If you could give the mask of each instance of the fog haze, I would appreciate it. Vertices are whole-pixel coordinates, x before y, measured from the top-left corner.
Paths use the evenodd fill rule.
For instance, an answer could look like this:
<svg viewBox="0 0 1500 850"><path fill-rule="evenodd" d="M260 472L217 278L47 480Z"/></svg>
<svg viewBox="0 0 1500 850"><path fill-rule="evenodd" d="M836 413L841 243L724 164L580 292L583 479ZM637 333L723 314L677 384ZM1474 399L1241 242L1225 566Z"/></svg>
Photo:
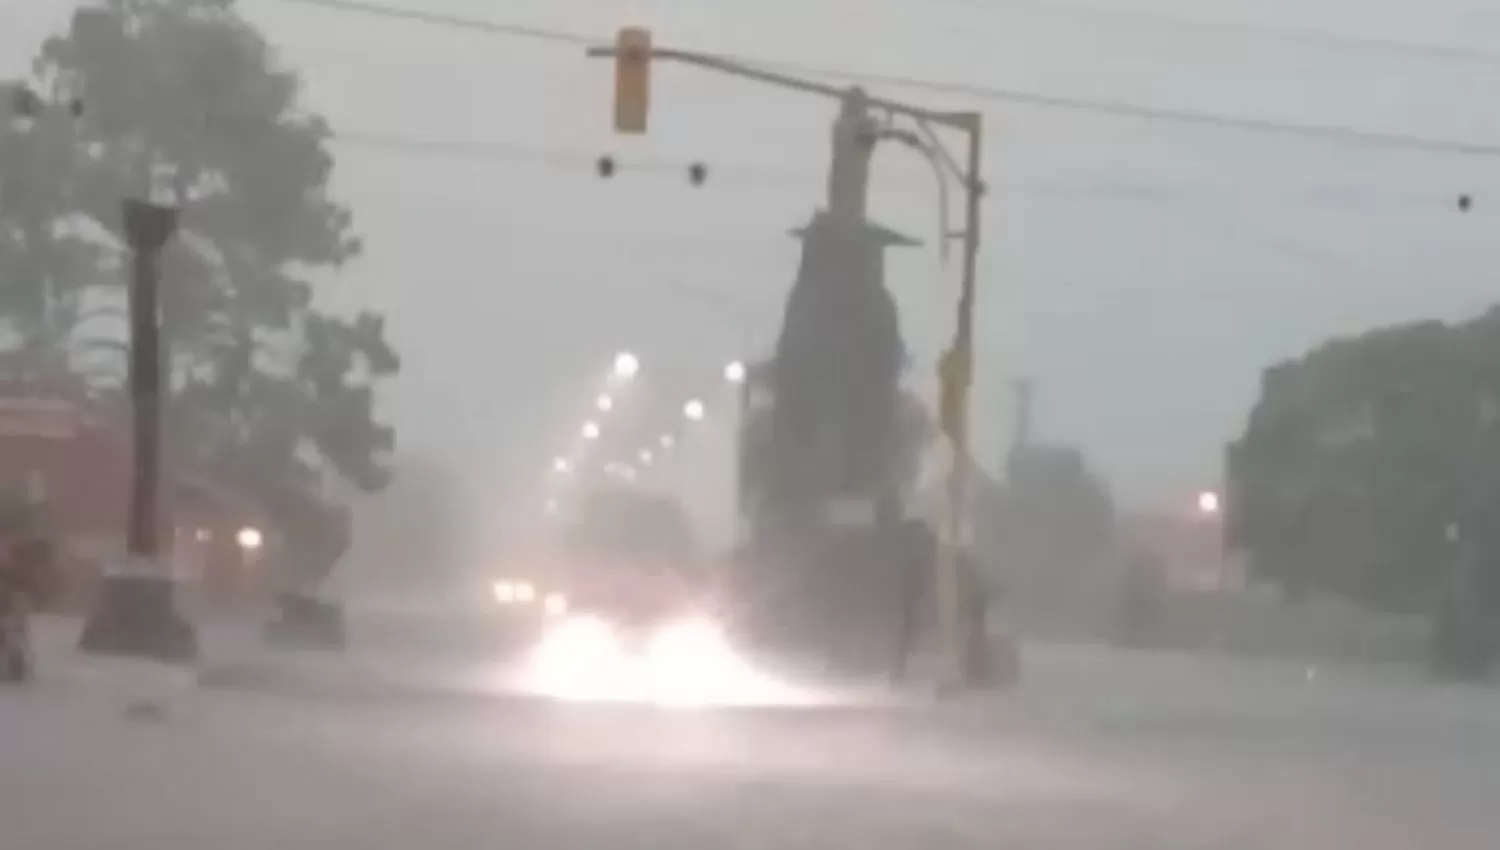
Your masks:
<svg viewBox="0 0 1500 850"><path fill-rule="evenodd" d="M319 296L333 304L384 309L406 364L386 399L405 454L434 458L456 470L480 513L534 512L550 456L568 444L615 349L639 352L654 390L670 397L713 393L724 361L769 348L799 252L786 230L805 222L821 197L831 106L682 68L659 69L650 136L622 141L609 132L609 66L584 59L577 46L516 39L268 0L239 3L307 82L307 102L338 130L336 194L350 204L369 251ZM1262 368L1331 334L1408 318L1470 315L1493 299L1500 160L987 101L989 185L980 280L977 451L996 465L1008 434L1010 378L1026 374L1038 383L1038 431L1083 445L1126 503L1167 506L1218 480L1221 445L1239 430ZM1493 93L1500 78L1500 15L1475 0L1356 0L1049 3L1042 0L760 0L756 3L406 0L425 10L609 36L621 23L649 24L660 42L817 66L967 82L1019 91L1466 141L1500 140ZM958 264L941 265L935 247L937 197L924 162L884 151L876 162L875 217L930 244L893 253L889 273L918 375L927 374L950 331ZM22 72L42 37L65 24L73 4L62 0L0 0L0 77ZM728 488L728 432L722 426L701 435L674 476L704 505ZM878 91L957 109L978 104L963 97L875 86ZM1284 32L1283 28L1336 32L1341 38L1441 45L1443 50L1401 49ZM608 183L594 175L593 158L610 152L623 170ZM687 163L703 160L710 170L706 187L688 186ZM1183 18L1243 22L1262 26L1196 27ZM1454 199L1472 192L1476 209L1461 216ZM683 287L720 293L712 298L684 297Z"/></svg>

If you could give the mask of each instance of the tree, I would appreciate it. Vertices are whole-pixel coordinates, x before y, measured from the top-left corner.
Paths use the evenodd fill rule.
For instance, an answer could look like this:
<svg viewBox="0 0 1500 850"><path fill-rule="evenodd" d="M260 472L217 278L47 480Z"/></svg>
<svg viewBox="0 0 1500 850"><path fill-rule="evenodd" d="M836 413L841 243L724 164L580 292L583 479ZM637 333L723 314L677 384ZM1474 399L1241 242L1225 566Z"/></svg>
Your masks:
<svg viewBox="0 0 1500 850"><path fill-rule="evenodd" d="M108 251L85 235L56 225L70 214L70 186L58 176L69 173L73 155L74 116L37 100L30 86L0 84L0 181L0 330L8 343L29 363L42 368L67 365L73 354L73 334L88 317L83 300L90 286L99 282Z"/></svg>
<svg viewBox="0 0 1500 850"><path fill-rule="evenodd" d="M1039 559L1060 565L1084 563L1105 551L1113 541L1114 525L1113 502L1105 485L1089 467L1083 453L1075 447L1034 444L1022 447L1012 453L1006 465L1005 490L997 526L1003 540L1025 553L1028 559Z"/></svg>
<svg viewBox="0 0 1500 850"><path fill-rule="evenodd" d="M453 470L430 456L404 454L396 460L399 472L389 488L355 508L354 520L356 536L350 557L358 564L358 583L380 590L413 590L439 587L442 581L457 579L468 566L461 536L470 518L463 512L471 500L465 498Z"/></svg>
<svg viewBox="0 0 1500 850"><path fill-rule="evenodd" d="M278 65L270 45L226 0L111 0L89 26L46 41L34 66L43 87L77 93L85 106L78 119L43 126L41 136L0 135L0 149L47 153L28 162L28 190L14 215L27 218L34 237L0 244L0 271L31 286L32 300L71 303L118 296L118 272L107 261L121 246L120 199L152 189L168 193L183 210L181 230L164 263L163 311L170 338L174 396L169 427L189 458L220 472L270 510L285 539L285 551L304 581L324 576L348 543L348 513L324 495L329 478L341 479L368 493L386 485L393 431L374 420L374 387L400 367L379 316L368 312L350 320L321 313L312 306L314 272L341 267L361 252L348 211L327 194L333 165L326 122L301 107L298 75ZM12 327L34 328L30 315L13 298L0 305Z"/></svg>
<svg viewBox="0 0 1500 850"><path fill-rule="evenodd" d="M1269 368L1243 436L1228 448L1230 542L1247 550L1252 574L1302 591L1328 590L1385 610L1417 611L1434 597L1436 571L1418 566L1443 560L1445 530L1467 499L1467 466L1479 435L1477 372L1470 368L1470 337L1463 329L1427 322L1374 330L1358 337L1334 340L1300 359Z"/></svg>
<svg viewBox="0 0 1500 850"><path fill-rule="evenodd" d="M1249 554L1251 575L1279 584L1294 595L1315 591L1338 594L1378 610L1448 616L1442 602L1460 579L1486 595L1493 581L1471 582L1463 572L1469 540L1487 527L1500 498L1495 485L1500 462L1500 310L1492 310L1474 321L1450 325L1433 321L1393 326L1327 342L1302 358L1269 367L1243 435L1227 448L1229 542ZM1479 569L1487 576L1500 564L1500 549L1478 556ZM1500 599L1485 602L1491 621Z"/></svg>
<svg viewBox="0 0 1500 850"><path fill-rule="evenodd" d="M1081 450L1071 446L1030 444L1016 448L1007 460L1004 482L986 501L985 541L989 556L1002 567L1020 604L1056 612L1079 602L1078 593L1114 543L1115 519L1113 501L1104 482L1090 468Z"/></svg>

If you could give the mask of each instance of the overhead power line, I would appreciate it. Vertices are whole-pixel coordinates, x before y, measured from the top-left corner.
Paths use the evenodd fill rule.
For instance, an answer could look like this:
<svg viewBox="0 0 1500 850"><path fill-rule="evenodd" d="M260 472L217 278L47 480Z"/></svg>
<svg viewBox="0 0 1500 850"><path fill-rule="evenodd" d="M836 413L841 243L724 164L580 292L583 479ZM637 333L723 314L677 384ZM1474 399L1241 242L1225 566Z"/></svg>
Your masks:
<svg viewBox="0 0 1500 850"><path fill-rule="evenodd" d="M1127 24L1290 42L1319 48L1404 56L1443 61L1500 62L1500 52L1471 47L1350 35L1332 30L1257 22L1191 16L1157 10L1043 0L945 0L952 5L989 8L1007 6L1087 18L1114 19ZM356 12L383 14L432 24L470 29L483 29L500 34L574 44L598 43L576 32L518 24L509 24L353 0L282 0L288 2Z"/></svg>
<svg viewBox="0 0 1500 850"><path fill-rule="evenodd" d="M523 24L499 22L477 18L425 11L360 0L281 0L281 2L318 7L345 12L368 15L518 38L586 46L597 42L578 33Z"/></svg>
<svg viewBox="0 0 1500 850"><path fill-rule="evenodd" d="M1284 42L1318 49L1453 62L1500 63L1500 52L1465 46L1354 35L1329 29L1199 16L1131 6L1110 6L1100 2L1082 3L1065 0L944 0L952 5L975 8L1011 7L1097 20L1113 20L1128 26L1174 30L1221 36Z"/></svg>
<svg viewBox="0 0 1500 850"><path fill-rule="evenodd" d="M1380 147L1475 156L1500 156L1500 143L1473 142L1373 131L1334 125L1317 125L1148 106L1119 101L1110 101L1042 94L971 83L938 81L902 75L847 71L786 63L774 63L771 67L854 82L898 86L1014 104L1226 129L1305 138L1370 147Z"/></svg>
<svg viewBox="0 0 1500 850"><path fill-rule="evenodd" d="M967 82L937 80L909 75L851 70L725 54L728 59L790 73L802 74L856 84L882 85L961 96L979 100L1237 131L1296 137L1352 145L1471 156L1500 157L1500 143L1476 142L1364 130L1345 126L1309 124L1143 105L1128 102L1052 95ZM426 12L365 0L280 0L281 2L511 37L581 46L599 44L606 40L570 31L454 15Z"/></svg>
<svg viewBox="0 0 1500 850"><path fill-rule="evenodd" d="M1071 182L1023 182L1006 186L1004 192L1064 198L1083 198L1129 202L1243 203L1260 201L1298 206L1375 208L1426 208L1452 210L1460 193L1432 191L1421 192L1345 185L1320 185L1251 188L1238 186L1163 182L1082 180ZM599 158L596 153L504 141L458 141L364 131L340 131L333 138L334 143L403 154L547 167L579 174L595 174ZM820 186L826 175L819 167L800 168L744 161L711 165L708 180L716 183L728 178L738 183L757 186L778 185ZM644 172L686 182L687 163L668 159L638 157L615 165L622 172ZM922 175L900 183L900 188L933 195L930 176Z"/></svg>

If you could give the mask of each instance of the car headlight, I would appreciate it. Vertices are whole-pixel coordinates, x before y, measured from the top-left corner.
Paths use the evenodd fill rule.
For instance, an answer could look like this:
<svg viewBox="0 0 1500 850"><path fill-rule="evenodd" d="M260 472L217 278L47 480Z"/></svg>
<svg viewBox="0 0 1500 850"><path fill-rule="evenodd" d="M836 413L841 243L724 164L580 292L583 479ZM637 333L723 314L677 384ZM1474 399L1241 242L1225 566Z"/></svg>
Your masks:
<svg viewBox="0 0 1500 850"><path fill-rule="evenodd" d="M587 616L569 616L548 628L539 645L536 659L539 667L550 674L575 675L582 674L587 675L596 674L600 666L614 664L621 654L618 636L608 623L599 618Z"/></svg>
<svg viewBox="0 0 1500 850"><path fill-rule="evenodd" d="M495 581L492 586L492 593L497 602L504 604L509 604L516 601L516 588L511 582L505 581Z"/></svg>
<svg viewBox="0 0 1500 850"><path fill-rule="evenodd" d="M653 635L647 647L647 653L652 662L680 673L687 673L694 669L712 670L734 655L723 631L717 624L705 618L690 618L664 626Z"/></svg>
<svg viewBox="0 0 1500 850"><path fill-rule="evenodd" d="M492 583L492 593L498 603L505 605L518 604L531 604L537 600L538 592L534 584L526 581L506 580L499 580Z"/></svg>

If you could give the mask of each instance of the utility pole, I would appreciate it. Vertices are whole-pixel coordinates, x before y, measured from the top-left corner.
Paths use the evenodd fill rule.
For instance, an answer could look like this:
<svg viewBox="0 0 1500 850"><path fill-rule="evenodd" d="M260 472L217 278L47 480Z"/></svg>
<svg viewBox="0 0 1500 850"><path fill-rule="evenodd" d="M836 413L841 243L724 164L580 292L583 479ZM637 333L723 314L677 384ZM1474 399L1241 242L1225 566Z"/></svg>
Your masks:
<svg viewBox="0 0 1500 850"><path fill-rule="evenodd" d="M939 366L941 423L952 444L952 463L948 480L947 521L942 530L935 576L942 640L949 669L944 674L948 684L965 684L960 660L965 654L961 607L958 551L971 542L972 530L969 510L971 455L968 439L968 405L973 369L973 326L982 197L985 191L982 179L983 120L979 111L940 111L869 95L857 87L845 89L700 52L653 46L649 31L639 28L624 28L614 45L588 48L587 56L616 60L615 128L621 133L645 133L649 103L649 67L655 61L663 60L689 65L779 88L828 98L840 102L842 116L835 134L859 127L877 129L867 140L870 147L883 137L902 142L925 154L940 176L958 180L966 194L961 287L954 337ZM830 203L852 196L849 190L868 177L868 155L836 163L830 174ZM959 131L967 136L967 155L964 164L949 154L932 131L934 125ZM869 118L870 111L907 118L917 123L917 133L880 127Z"/></svg>
<svg viewBox="0 0 1500 850"><path fill-rule="evenodd" d="M127 551L134 557L155 559L161 555L160 526L161 420L164 374L161 352L160 253L178 225L176 208L159 206L146 201L127 200L123 210L127 238L133 253L129 298L130 327L129 380L133 428L132 454L133 470L128 512Z"/></svg>
<svg viewBox="0 0 1500 850"><path fill-rule="evenodd" d="M1036 388L1034 379L1022 377L1013 380L1014 402L1012 441L1009 453L1012 457L1029 446L1032 437L1035 393Z"/></svg>
<svg viewBox="0 0 1500 850"><path fill-rule="evenodd" d="M177 610L174 581L163 558L161 495L162 411L165 387L162 351L159 262L162 250L177 228L177 208L131 199L123 204L124 231L133 255L129 288L129 386L133 428L131 484L127 512L127 553L124 563L104 575L95 608L85 625L80 647L96 653L148 657L166 661L190 661L197 653L195 633Z"/></svg>

